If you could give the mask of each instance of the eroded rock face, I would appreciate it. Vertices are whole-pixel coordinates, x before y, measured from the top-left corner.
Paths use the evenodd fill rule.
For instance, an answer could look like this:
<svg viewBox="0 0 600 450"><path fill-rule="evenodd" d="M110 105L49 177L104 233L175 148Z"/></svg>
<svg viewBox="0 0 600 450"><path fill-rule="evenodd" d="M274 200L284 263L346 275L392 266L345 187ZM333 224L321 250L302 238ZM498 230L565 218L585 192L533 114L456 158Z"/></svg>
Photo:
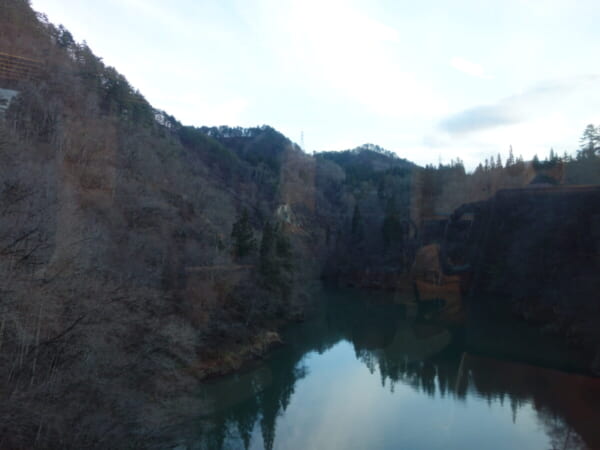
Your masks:
<svg viewBox="0 0 600 450"><path fill-rule="evenodd" d="M600 287L600 265L597 224L600 207L600 186L557 186L501 191L489 202L487 212L480 217L478 226L487 230L478 244L478 259L475 268L477 281L473 295L473 302L481 302L490 306L505 306L524 318L544 325L546 331L563 335L572 341L594 349L600 338L593 324L600 320L600 305L597 298Z"/></svg>
<svg viewBox="0 0 600 450"><path fill-rule="evenodd" d="M442 274L442 270L440 262L440 251L439 244L431 244L421 248L417 253L411 271L411 276L426 279L432 278L441 278ZM435 281L434 279L430 281Z"/></svg>

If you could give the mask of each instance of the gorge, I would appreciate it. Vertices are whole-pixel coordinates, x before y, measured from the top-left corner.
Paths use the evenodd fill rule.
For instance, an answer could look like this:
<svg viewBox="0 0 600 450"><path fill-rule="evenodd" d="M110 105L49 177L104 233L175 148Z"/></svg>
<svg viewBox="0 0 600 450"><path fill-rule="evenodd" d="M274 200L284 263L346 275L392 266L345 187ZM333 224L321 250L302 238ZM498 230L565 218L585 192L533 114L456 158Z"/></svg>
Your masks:
<svg viewBox="0 0 600 450"><path fill-rule="evenodd" d="M547 432L535 435L533 444L596 448L600 443L590 424L600 421L598 404L568 405L522 380L531 376L565 385L579 395L579 387L597 400L600 365L600 337L597 330L600 257L600 157L595 151L534 162L512 157L467 171L461 161L422 167L370 143L347 151L308 153L272 127L187 127L166 112L156 109L116 71L61 26L56 27L23 0L0 0L0 92L5 100L0 118L0 398L0 448L160 448L174 433L191 448L222 448L233 422L242 430L233 447L258 445L258 426L264 448L273 448L276 419L287 406L305 366L314 371L340 358L367 379L376 371L389 386L408 386L431 397L442 391L459 404L461 399L488 399L509 419L507 407L526 404L528 421L538 413ZM435 244L455 263L472 263L469 284L460 293L467 324L448 324L417 301L411 271L419 250ZM486 334L472 322L486 316L506 320L499 329L525 328L546 344L542 353L522 354L497 333ZM205 402L228 404L223 390L251 391L269 370L270 386L251 398L243 391L221 412ZM480 205L470 223L453 218L463 205ZM519 380L500 381L492 376L496 365ZM409 442L390 438L381 448ZM338 286L323 297L321 284ZM514 446L529 442L516 434ZM321 441L316 448L343 444ZM235 389L230 381L245 378ZM190 433L185 418L195 422Z"/></svg>

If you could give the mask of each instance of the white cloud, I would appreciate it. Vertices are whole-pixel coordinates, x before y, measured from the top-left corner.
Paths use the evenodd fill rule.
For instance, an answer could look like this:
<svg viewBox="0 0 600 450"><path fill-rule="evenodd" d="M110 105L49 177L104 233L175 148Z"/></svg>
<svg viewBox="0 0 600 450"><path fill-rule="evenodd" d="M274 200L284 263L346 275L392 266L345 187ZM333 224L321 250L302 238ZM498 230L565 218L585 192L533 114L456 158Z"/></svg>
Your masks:
<svg viewBox="0 0 600 450"><path fill-rule="evenodd" d="M556 111L572 111L570 118L574 116L580 120L584 116L600 108L600 95L596 93L596 87L600 79L600 75L587 75L537 83L532 87L515 95L504 98L492 104L473 107L446 117L439 125L439 129L454 135L474 133L487 129L525 122L547 116Z"/></svg>
<svg viewBox="0 0 600 450"><path fill-rule="evenodd" d="M551 147L561 155L564 151L572 154L578 145L578 139L587 123L600 123L600 116L589 111L587 115L575 115L557 110L551 110L518 123L503 124L493 127L479 129L470 133L460 134L441 133L436 132L425 137L421 153L422 158L415 158L417 163L423 164L434 161L439 154L446 163L457 156L464 160L467 169L473 169L486 158L500 153L504 161L508 154L509 146L513 147L515 155L522 155L526 160L530 159L536 154L540 157L547 156Z"/></svg>
<svg viewBox="0 0 600 450"><path fill-rule="evenodd" d="M533 93L528 87L543 79L570 80L585 74L600 74L600 59L592 58L600 36L595 19L600 10L599 2L592 0L510 0L494 10L472 2L460 2L452 8L436 14L422 1L398 5L378 0L227 0L222 2L111 0L90 4L76 0L32 0L35 7L48 13L50 19L68 26L78 40L86 39L96 53L124 74L157 107L168 111L185 123L247 125L269 123L297 140L304 129L308 148L345 148L371 141L397 151L403 156L423 164L457 156L479 162L480 156L507 150L509 143L526 157L535 146L577 147L580 132L600 111L598 79L592 79L580 90L560 89L548 96L549 85ZM551 116L555 113L564 115L565 127ZM444 117L446 127L436 127Z"/></svg>
<svg viewBox="0 0 600 450"><path fill-rule="evenodd" d="M405 117L409 115L435 115L446 110L446 104L427 81L412 71L412 64L402 61L398 56L404 46L410 45L409 38L403 38L397 29L374 19L362 11L340 1L325 2L312 0L293 1L291 7L280 12L283 31L278 42L279 54L302 80L310 79L312 83L354 102L369 112L388 117Z"/></svg>
<svg viewBox="0 0 600 450"><path fill-rule="evenodd" d="M117 7L122 6L126 7L140 16L145 16L146 19L150 19L172 31L174 30L178 31L185 30L183 22L174 14L172 9L164 6L155 4L150 0L118 0L118 2L113 1Z"/></svg>
<svg viewBox="0 0 600 450"><path fill-rule="evenodd" d="M481 65L476 63L459 57L456 57L451 60L452 67L459 71L471 76L475 77L488 79L493 78L486 74L484 69Z"/></svg>
<svg viewBox="0 0 600 450"><path fill-rule="evenodd" d="M423 144L434 152L440 153L450 158L460 156L465 162L467 167L472 169L485 158L500 153L505 157L511 144L516 154L522 154L525 159L530 159L536 154L541 157L546 156L551 148L560 153L566 151L572 154L578 145L578 139L587 123L598 123L600 106L600 96L595 88L600 80L600 75L586 75L537 83L528 89L490 104L473 107L449 116L440 122L436 130L426 135Z"/></svg>
<svg viewBox="0 0 600 450"><path fill-rule="evenodd" d="M249 103L245 98L237 97L232 98L219 102L211 101L196 93L189 93L185 96L173 95L174 96L164 95L156 95L157 102L168 112L174 110L178 111L177 119L187 125L199 125L213 126L238 124L244 126L257 125L253 123L246 123L243 118L243 114L247 110Z"/></svg>

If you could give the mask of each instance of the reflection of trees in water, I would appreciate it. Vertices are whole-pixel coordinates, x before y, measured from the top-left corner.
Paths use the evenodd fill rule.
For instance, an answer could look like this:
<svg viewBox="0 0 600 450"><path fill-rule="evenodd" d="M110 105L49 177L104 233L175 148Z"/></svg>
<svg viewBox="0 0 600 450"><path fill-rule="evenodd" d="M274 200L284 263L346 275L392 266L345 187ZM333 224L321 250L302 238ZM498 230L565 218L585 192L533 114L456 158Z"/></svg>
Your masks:
<svg viewBox="0 0 600 450"><path fill-rule="evenodd" d="M583 420L571 411L583 408L578 404L569 405L567 397L582 395L576 388L557 400L555 390L563 390L574 384L567 375L530 366L500 362L496 360L466 355L456 344L452 344L447 330L427 325L412 325L402 321L402 311L388 305L334 298L329 299L328 306L318 317L292 331L286 338L287 345L272 360L269 385L255 387L255 395L250 395L242 402L201 421L202 436L195 435L193 448L219 449L233 447L249 448L256 426L260 429L265 448L271 449L275 440L277 419L285 412L293 395L296 382L308 374L301 361L309 352L323 353L341 340L352 342L358 359L374 374L378 371L382 384L394 392L394 386L400 383L430 396L452 396L462 401L470 392L488 400L488 403L509 401L513 412L513 421L517 421L518 411L524 404L532 404L551 441L554 449L600 448L594 426L581 426ZM593 406L586 412L594 425L595 410Z"/></svg>
<svg viewBox="0 0 600 450"><path fill-rule="evenodd" d="M392 392L396 383L401 383L430 396L435 396L437 392L441 397L451 395L458 399L465 399L468 391L492 403L509 401L513 414L513 422L517 422L518 410L526 404L531 404L551 441L552 449L571 449L600 448L600 434L597 428L600 418L598 407L600 398L600 383L590 378L532 366L507 362L464 354L461 358L449 351L444 351L427 359L409 362L400 355L382 351L361 351L358 358L373 370L379 370L383 385L388 383Z"/></svg>
<svg viewBox="0 0 600 450"><path fill-rule="evenodd" d="M201 433L191 437L188 446L192 448L208 449L237 448L249 448L255 427L259 427L265 448L271 449L275 440L277 418L285 412L290 403L297 382L308 374L301 360L310 352L324 353L343 338L342 333L331 331L328 314L321 314L316 320L312 320L290 331L286 339L286 346L274 355L269 371L268 382L256 382L243 402L215 413L209 418L204 418L200 420Z"/></svg>
<svg viewBox="0 0 600 450"><path fill-rule="evenodd" d="M555 448L575 449L582 448L600 448L600 434L597 427L600 422L600 381L592 378L534 366L469 355L466 365L470 374L470 383L476 392L490 400L502 395L508 395L515 415L519 405L530 403L537 413L538 419L546 430Z"/></svg>
<svg viewBox="0 0 600 450"><path fill-rule="evenodd" d="M565 423L564 419L555 413L543 409L538 412L538 416L544 427L549 438L550 438L551 450L584 450L588 448L583 440L578 434L574 432L572 428Z"/></svg>
<svg viewBox="0 0 600 450"><path fill-rule="evenodd" d="M372 373L378 368L383 385L388 383L392 392L395 384L400 383L410 386L416 390L433 397L438 391L443 398L450 391L459 398L464 398L466 394L466 385L459 383L460 359L453 350L443 351L450 345L451 335L447 330L426 325L410 325L400 321L396 326L396 334L385 347L373 350L357 350L357 358L368 366Z"/></svg>
<svg viewBox="0 0 600 450"><path fill-rule="evenodd" d="M259 426L266 449L271 449L275 440L276 422L278 417L287 409L294 391L295 383L306 375L306 370L297 364L288 364L292 361L286 361L277 371L273 371L272 382L265 388L261 387L254 396L250 396L241 403L214 414L210 419L201 419L202 435L193 437L194 444L190 448L214 449L230 448L229 442L238 442L232 446L236 448L240 447L249 448L255 427Z"/></svg>
<svg viewBox="0 0 600 450"><path fill-rule="evenodd" d="M392 393L394 390L394 386L399 383L410 386L417 391L422 392L430 396L435 396L438 391L443 398L448 391L448 379L444 374L448 375L444 370L439 368L434 364L428 361L421 361L408 363L403 365L399 365L395 362L390 363L390 361L377 355L375 356L376 364L379 370L383 386L388 384ZM365 358L361 355L360 359L364 362ZM462 397L465 397L463 392ZM456 396L461 397L461 395Z"/></svg>

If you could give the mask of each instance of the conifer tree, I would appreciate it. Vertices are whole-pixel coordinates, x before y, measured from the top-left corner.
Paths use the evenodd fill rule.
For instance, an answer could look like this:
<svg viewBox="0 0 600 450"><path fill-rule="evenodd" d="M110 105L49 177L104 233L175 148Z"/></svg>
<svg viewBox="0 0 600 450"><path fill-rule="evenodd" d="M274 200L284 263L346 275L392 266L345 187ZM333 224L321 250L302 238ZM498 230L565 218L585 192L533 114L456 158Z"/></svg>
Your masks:
<svg viewBox="0 0 600 450"><path fill-rule="evenodd" d="M245 208L238 220L234 223L231 234L233 241L234 252L236 257L242 258L253 253L256 249L256 240L254 237L254 232L249 220L248 212Z"/></svg>
<svg viewBox="0 0 600 450"><path fill-rule="evenodd" d="M393 196L388 203L386 210L386 214L382 226L382 234L384 243L387 247L402 240L402 224L399 218L395 199Z"/></svg>
<svg viewBox="0 0 600 450"><path fill-rule="evenodd" d="M512 145L510 145L509 150L509 155L507 160L506 161L506 167L509 167L515 164L515 159L513 151Z"/></svg>
<svg viewBox="0 0 600 450"><path fill-rule="evenodd" d="M359 239L363 239L364 230L362 217L357 203L354 209L352 220L351 228L351 232L353 236Z"/></svg>
<svg viewBox="0 0 600 450"><path fill-rule="evenodd" d="M262 286L270 290L279 290L283 298L287 299L291 292L292 283L293 259L291 243L287 237L283 232L280 226L274 225L268 221L264 224L259 254L259 270Z"/></svg>
<svg viewBox="0 0 600 450"><path fill-rule="evenodd" d="M580 148L577 153L577 159L581 160L594 158L596 155L596 153L600 151L600 127L596 128L593 124L589 124L584 131L580 140Z"/></svg>

